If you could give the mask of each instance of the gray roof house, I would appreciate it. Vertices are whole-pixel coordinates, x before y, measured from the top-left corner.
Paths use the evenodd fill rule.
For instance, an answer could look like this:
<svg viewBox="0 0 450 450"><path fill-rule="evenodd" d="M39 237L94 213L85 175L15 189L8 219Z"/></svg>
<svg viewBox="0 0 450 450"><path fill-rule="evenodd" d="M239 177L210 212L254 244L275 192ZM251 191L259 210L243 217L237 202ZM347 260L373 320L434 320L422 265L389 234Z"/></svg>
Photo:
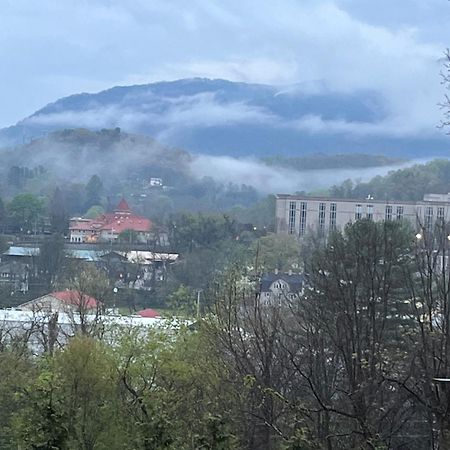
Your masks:
<svg viewBox="0 0 450 450"><path fill-rule="evenodd" d="M260 294L259 296L261 305L272 306L287 304L292 300L298 299L303 292L305 279L304 274L294 273L281 273L277 271L272 273L267 273L262 276L260 282Z"/></svg>

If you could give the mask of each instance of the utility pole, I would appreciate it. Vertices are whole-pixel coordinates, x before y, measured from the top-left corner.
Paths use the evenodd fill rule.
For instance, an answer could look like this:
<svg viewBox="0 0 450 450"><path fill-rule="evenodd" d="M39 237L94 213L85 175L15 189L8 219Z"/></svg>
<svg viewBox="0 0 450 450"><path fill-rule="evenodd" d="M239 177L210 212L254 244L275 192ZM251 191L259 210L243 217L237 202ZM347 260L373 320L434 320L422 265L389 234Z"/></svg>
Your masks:
<svg viewBox="0 0 450 450"><path fill-rule="evenodd" d="M201 319L200 318L200 295L202 291L200 288L198 291L197 289L197 300L196 304L197 316L197 320Z"/></svg>

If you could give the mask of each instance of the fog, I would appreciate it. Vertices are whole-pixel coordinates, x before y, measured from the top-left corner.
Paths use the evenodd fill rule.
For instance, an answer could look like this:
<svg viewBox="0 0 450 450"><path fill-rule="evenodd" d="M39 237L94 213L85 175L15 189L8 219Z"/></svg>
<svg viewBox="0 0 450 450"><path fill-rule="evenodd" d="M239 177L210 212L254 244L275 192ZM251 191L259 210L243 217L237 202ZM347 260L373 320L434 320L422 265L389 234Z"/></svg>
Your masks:
<svg viewBox="0 0 450 450"><path fill-rule="evenodd" d="M432 160L434 158L417 159L394 165L364 168L310 170L300 171L277 167L271 167L256 159L239 159L226 156L217 156L197 155L191 163L191 171L198 178L208 176L219 182L225 183L244 184L252 186L261 194L280 193L292 193L298 191L305 191L309 192L327 188L335 184L339 184L347 179L362 181L367 181L378 175L385 175L392 170L396 170Z"/></svg>

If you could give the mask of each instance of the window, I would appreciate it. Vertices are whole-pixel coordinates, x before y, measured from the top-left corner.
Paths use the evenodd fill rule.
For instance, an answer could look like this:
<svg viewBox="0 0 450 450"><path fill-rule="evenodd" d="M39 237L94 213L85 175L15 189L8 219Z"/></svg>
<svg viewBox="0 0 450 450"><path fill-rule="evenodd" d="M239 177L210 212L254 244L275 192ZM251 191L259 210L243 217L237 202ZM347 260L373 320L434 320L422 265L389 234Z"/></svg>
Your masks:
<svg viewBox="0 0 450 450"><path fill-rule="evenodd" d="M358 220L362 218L362 205L360 204L356 204L355 207L355 220Z"/></svg>
<svg viewBox="0 0 450 450"><path fill-rule="evenodd" d="M336 229L337 208L337 203L331 203L330 206L330 231L335 231Z"/></svg>
<svg viewBox="0 0 450 450"><path fill-rule="evenodd" d="M445 208L441 206L437 208L437 220L441 222L442 223L444 221L445 217Z"/></svg>
<svg viewBox="0 0 450 450"><path fill-rule="evenodd" d="M385 220L388 221L392 220L392 209L393 211L392 205L386 205L385 210Z"/></svg>
<svg viewBox="0 0 450 450"><path fill-rule="evenodd" d="M367 205L366 206L366 218L369 219L373 219L373 205L369 204Z"/></svg>
<svg viewBox="0 0 450 450"><path fill-rule="evenodd" d="M425 229L429 232L431 232L433 227L433 208L432 206L428 206L425 210Z"/></svg>
<svg viewBox="0 0 450 450"><path fill-rule="evenodd" d="M289 210L289 228L288 230L289 234L294 234L295 230L296 209L296 203L295 201L291 201L290 203Z"/></svg>
<svg viewBox="0 0 450 450"><path fill-rule="evenodd" d="M402 220L403 218L404 211L404 207L402 206L397 206L396 209L396 220Z"/></svg>
<svg viewBox="0 0 450 450"><path fill-rule="evenodd" d="M326 203L321 203L323 202L319 203L319 233L322 235L325 229L325 223L326 207Z"/></svg>
<svg viewBox="0 0 450 450"><path fill-rule="evenodd" d="M300 205L300 218L299 231L300 237L304 235L306 230L307 210L307 202L301 202Z"/></svg>

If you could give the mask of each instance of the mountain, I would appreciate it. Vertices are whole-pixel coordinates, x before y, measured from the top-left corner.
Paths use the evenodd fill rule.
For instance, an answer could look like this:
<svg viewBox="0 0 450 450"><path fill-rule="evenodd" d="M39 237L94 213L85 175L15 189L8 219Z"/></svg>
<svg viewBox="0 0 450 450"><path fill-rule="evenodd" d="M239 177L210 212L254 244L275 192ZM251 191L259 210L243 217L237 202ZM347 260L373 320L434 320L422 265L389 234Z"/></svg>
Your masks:
<svg viewBox="0 0 450 450"><path fill-rule="evenodd" d="M381 128L388 116L386 100L375 91L361 90L351 93L334 92L321 82L306 83L281 88L273 86L197 78L141 85L116 87L94 94L78 94L60 99L48 105L11 127L0 129L0 143L4 145L16 145L58 130L81 127L93 130L119 127L124 131L152 136L164 145L183 148L191 152L215 155L243 156L298 155L316 153L343 153L352 152L381 153L397 156L415 157L449 155L450 139L431 129L429 136L390 134Z"/></svg>
<svg viewBox="0 0 450 450"><path fill-rule="evenodd" d="M192 157L189 153L183 150L170 148L162 145L150 137L124 133L119 128L96 131L79 128L51 132L44 137L35 139L24 144L2 149L1 153L2 161L0 168L0 176L5 175L11 167L22 167L27 171L42 167L59 182L66 181L84 181L92 175L98 174L110 183L119 183L128 178L139 177L144 173L149 177L163 177L168 182L174 182L184 174L188 174Z"/></svg>

